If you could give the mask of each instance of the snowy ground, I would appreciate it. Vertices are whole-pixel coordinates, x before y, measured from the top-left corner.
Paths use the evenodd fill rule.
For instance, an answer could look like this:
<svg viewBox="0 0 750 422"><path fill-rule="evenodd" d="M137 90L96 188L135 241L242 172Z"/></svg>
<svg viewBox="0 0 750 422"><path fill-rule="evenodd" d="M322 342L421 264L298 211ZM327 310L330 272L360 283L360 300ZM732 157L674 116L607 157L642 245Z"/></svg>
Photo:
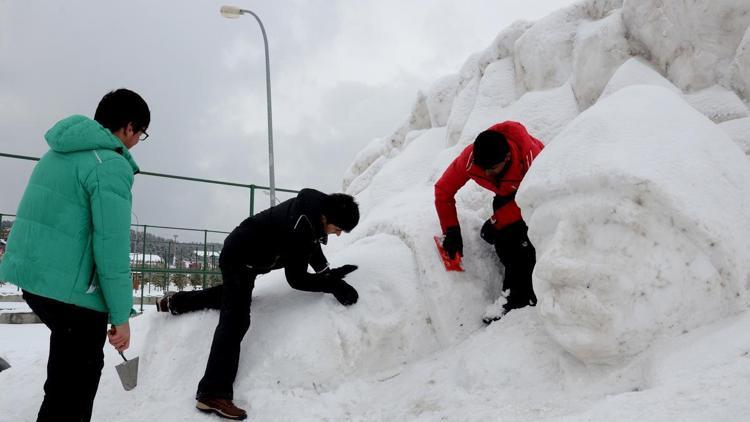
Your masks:
<svg viewBox="0 0 750 422"><path fill-rule="evenodd" d="M750 403L743 399L750 391L750 315L746 313L655 344L650 351L623 368L587 368L561 350L547 334L533 309L508 315L502 323L477 330L469 339L408 363L336 383L326 383L325 379L296 375L281 368L247 368L255 358L246 349L236 395L238 404L249 407L251 420L268 421L369 421L373 420L526 421L743 421L750 413ZM210 313L188 318L182 325L166 321L163 315L151 311L131 321L135 335L129 356L141 355L140 385L130 393L122 390L113 367L122 361L112 348L106 347L105 366L95 408L95 420L127 421L154 419L173 421L217 419L193 411L192 391L200 378L217 315ZM33 421L41 398L48 333L42 325L0 325L0 338L13 340L14 347L0 346L0 352L14 366L0 375L0 408L4 409L3 421ZM155 351L144 343L157 335L168 338L170 346ZM318 311L339 312L335 303L325 303ZM299 352L313 353L298 334ZM257 325L263 326L263 316L255 312ZM203 330L207 334L202 338L193 337ZM244 347L252 347L249 339Z"/></svg>
<svg viewBox="0 0 750 422"><path fill-rule="evenodd" d="M749 110L750 74L750 4L745 0L650 1L586 0L533 23L520 22L502 31L487 49L471 56L457 74L445 76L418 97L410 115L393 135L374 141L360 153L344 178L344 189L357 197L363 215L359 226L350 234L332 240L325 250L333 266L352 262L361 268L347 278L360 291L360 302L344 308L331 296L291 290L279 271L259 278L254 294L251 330L245 339L235 390L235 401L257 421L741 421L750 420L750 218ZM499 298L502 269L494 253L477 235L490 211L491 194L469 182L456 197L465 249L464 273L443 272L431 238L439 229L433 206L433 185L448 163L486 126L506 119L519 120L546 145L517 194L539 258L533 279L540 306L514 311L487 328L480 322L484 310ZM113 368L121 360L110 347L94 411L94 420L217 420L194 411L194 389L202 375L218 313L207 311L176 317L148 309L132 321L133 343L127 355L141 357L139 386L131 392L122 391ZM47 335L43 326L0 325L0 354L14 366L0 374L0 421L32 421L42 398Z"/></svg>

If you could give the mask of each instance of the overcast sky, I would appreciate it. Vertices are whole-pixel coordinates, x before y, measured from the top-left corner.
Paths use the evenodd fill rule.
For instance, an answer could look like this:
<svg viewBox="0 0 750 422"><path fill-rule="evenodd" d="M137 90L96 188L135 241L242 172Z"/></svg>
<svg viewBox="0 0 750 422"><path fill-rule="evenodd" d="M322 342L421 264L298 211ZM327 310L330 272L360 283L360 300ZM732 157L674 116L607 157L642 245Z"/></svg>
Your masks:
<svg viewBox="0 0 750 422"><path fill-rule="evenodd" d="M92 116L100 98L110 90L125 86L143 95L153 113L149 139L131 151L142 170L268 186L268 158L264 51L260 29L251 15L235 20L222 18L218 12L223 1L74 1L0 0L0 152L40 157L48 149L42 135L55 122L73 113ZM375 138L388 136L406 117L419 89L425 90L438 78L458 71L469 55L485 48L504 27L519 19L537 20L573 0L497 0L493 1L409 0L282 0L235 3L258 14L265 24L270 44L276 186L292 189L312 187L329 192L341 190L341 177L358 151ZM133 220L148 224L230 230L249 213L249 193L242 189L140 176L135 177ZM14 213L34 163L0 158L0 213ZM255 203L261 208L268 205L268 195L258 193Z"/></svg>

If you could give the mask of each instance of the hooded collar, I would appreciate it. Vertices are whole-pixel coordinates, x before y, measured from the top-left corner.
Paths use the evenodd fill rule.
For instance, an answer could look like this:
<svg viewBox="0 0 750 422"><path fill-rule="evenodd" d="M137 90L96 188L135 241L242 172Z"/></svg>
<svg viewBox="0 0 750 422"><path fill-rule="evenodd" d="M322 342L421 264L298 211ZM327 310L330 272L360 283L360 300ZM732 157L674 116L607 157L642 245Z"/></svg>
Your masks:
<svg viewBox="0 0 750 422"><path fill-rule="evenodd" d="M132 167L134 173L139 173L139 168L132 156L119 139L109 130L94 120L82 115L74 115L57 122L45 135L45 139L52 150L62 153L66 153L91 150L104 149L115 151L124 157Z"/></svg>

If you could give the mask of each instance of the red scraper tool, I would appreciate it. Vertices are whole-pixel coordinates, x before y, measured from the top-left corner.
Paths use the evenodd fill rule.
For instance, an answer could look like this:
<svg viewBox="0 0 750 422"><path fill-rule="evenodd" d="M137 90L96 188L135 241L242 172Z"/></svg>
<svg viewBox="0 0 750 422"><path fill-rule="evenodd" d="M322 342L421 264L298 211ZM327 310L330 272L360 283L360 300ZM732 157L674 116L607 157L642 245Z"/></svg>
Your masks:
<svg viewBox="0 0 750 422"><path fill-rule="evenodd" d="M442 245L442 236L434 236L435 243L440 256L447 271L464 271L461 265L462 257L460 253L456 253L455 258L451 259L448 254L444 249Z"/></svg>

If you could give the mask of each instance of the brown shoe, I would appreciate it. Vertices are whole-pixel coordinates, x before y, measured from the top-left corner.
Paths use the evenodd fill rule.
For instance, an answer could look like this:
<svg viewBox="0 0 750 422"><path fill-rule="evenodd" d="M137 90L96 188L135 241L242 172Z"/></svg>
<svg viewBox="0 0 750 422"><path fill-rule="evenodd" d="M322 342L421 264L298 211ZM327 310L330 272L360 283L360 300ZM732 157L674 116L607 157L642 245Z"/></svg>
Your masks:
<svg viewBox="0 0 750 422"><path fill-rule="evenodd" d="M213 412L219 416L224 418L236 420L242 420L246 419L247 415L246 411L235 406L231 400L214 398L203 398L197 400L196 408L202 412L209 413Z"/></svg>
<svg viewBox="0 0 750 422"><path fill-rule="evenodd" d="M156 302L156 307L158 312L169 312L173 314L175 314L175 312L171 311L170 307L170 303L171 297L177 292L167 292L163 297Z"/></svg>

